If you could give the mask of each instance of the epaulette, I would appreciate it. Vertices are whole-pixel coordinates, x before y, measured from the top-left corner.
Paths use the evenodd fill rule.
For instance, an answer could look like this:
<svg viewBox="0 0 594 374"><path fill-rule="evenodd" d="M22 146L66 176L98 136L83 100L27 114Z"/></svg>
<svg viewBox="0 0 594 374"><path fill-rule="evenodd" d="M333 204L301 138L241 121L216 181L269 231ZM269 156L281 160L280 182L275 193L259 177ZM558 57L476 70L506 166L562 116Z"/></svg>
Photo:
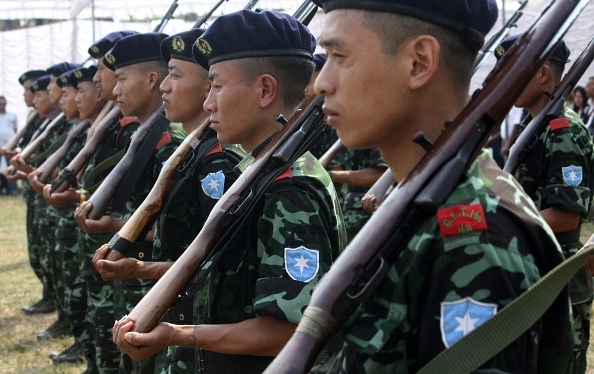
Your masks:
<svg viewBox="0 0 594 374"><path fill-rule="evenodd" d="M223 150L222 144L220 142L216 142L212 148L205 154L205 157L218 153L221 153Z"/></svg>
<svg viewBox="0 0 594 374"><path fill-rule="evenodd" d="M155 147L155 149L157 149L166 144L172 141L172 139L168 131L165 131L157 143Z"/></svg>
<svg viewBox="0 0 594 374"><path fill-rule="evenodd" d="M278 181L284 179L291 179L292 177L292 169L290 165L289 167L279 175L276 177L274 181Z"/></svg>
<svg viewBox="0 0 594 374"><path fill-rule="evenodd" d="M549 124L551 130L554 131L565 128L569 128L570 127L570 123L568 119L564 117L559 117L561 118L557 118L550 121Z"/></svg>
<svg viewBox="0 0 594 374"><path fill-rule="evenodd" d="M465 205L456 205L444 208L438 209L437 216L439 226L441 234L444 237L454 236L475 231L479 231L486 230L488 226L487 223L483 207L480 203Z"/></svg>
<svg viewBox="0 0 594 374"><path fill-rule="evenodd" d="M135 118L137 117L129 116L125 116L127 117L122 117L119 122L121 128L123 128L131 124L136 123L139 121Z"/></svg>

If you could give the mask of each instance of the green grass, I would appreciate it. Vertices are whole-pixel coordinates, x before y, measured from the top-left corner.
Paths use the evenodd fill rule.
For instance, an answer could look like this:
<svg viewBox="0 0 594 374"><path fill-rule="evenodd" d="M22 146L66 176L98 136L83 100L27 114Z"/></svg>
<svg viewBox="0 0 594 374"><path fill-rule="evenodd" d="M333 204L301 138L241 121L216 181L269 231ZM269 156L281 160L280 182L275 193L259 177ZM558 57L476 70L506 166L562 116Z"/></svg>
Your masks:
<svg viewBox="0 0 594 374"><path fill-rule="evenodd" d="M71 344L73 338L67 338L39 341L36 337L36 332L44 329L56 319L56 314L32 315L25 315L21 310L22 305L28 305L38 300L41 294L41 285L29 266L27 251L25 227L25 206L20 196L2 196L0 198L0 373L13 374L30 373L43 374L48 373L79 374L86 369L86 364L76 365L65 364L53 365L48 356L50 352L63 350Z"/></svg>

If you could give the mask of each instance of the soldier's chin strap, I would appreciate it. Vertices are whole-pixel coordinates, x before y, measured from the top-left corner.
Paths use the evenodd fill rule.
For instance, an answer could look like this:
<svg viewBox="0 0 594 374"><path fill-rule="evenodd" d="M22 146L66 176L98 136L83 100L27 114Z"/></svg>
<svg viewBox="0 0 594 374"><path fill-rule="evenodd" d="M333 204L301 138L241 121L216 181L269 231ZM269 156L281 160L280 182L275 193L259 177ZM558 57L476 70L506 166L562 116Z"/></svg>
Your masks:
<svg viewBox="0 0 594 374"><path fill-rule="evenodd" d="M580 251L554 268L533 285L494 316L464 337L451 347L443 351L420 370L418 374L439 374L446 372L453 374L458 373L462 374L474 371L519 337L540 319L572 277L594 253L594 234Z"/></svg>

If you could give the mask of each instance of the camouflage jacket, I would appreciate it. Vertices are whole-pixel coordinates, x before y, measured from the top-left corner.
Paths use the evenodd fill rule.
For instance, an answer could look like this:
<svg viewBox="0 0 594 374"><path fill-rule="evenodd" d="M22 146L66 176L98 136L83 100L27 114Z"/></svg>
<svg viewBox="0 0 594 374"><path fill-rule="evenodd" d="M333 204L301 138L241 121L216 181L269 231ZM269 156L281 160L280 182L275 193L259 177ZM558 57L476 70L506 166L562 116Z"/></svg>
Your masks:
<svg viewBox="0 0 594 374"><path fill-rule="evenodd" d="M492 316L539 279L543 274L562 261L563 257L550 229L538 213L532 202L513 178L498 167L485 150L466 172L466 178L461 181L437 212L422 222L389 271L387 276L368 300L356 310L341 331L345 344L339 356L338 364L332 368L331 373L401 373L416 372L438 354ZM479 371L524 373L565 372L572 349L568 294L564 291L542 320L483 366Z"/></svg>

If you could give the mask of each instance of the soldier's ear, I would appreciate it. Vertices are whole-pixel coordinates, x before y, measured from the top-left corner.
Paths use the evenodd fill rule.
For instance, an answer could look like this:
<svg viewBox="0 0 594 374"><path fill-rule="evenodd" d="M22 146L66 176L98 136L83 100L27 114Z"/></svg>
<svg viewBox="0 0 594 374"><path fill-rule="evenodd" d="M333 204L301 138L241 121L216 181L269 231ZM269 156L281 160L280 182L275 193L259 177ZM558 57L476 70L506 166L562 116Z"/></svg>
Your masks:
<svg viewBox="0 0 594 374"><path fill-rule="evenodd" d="M416 90L423 87L432 80L438 70L441 59L441 50L440 45L435 37L428 35L421 35L407 42L402 50L403 57L407 59L408 73L408 87L412 90Z"/></svg>

